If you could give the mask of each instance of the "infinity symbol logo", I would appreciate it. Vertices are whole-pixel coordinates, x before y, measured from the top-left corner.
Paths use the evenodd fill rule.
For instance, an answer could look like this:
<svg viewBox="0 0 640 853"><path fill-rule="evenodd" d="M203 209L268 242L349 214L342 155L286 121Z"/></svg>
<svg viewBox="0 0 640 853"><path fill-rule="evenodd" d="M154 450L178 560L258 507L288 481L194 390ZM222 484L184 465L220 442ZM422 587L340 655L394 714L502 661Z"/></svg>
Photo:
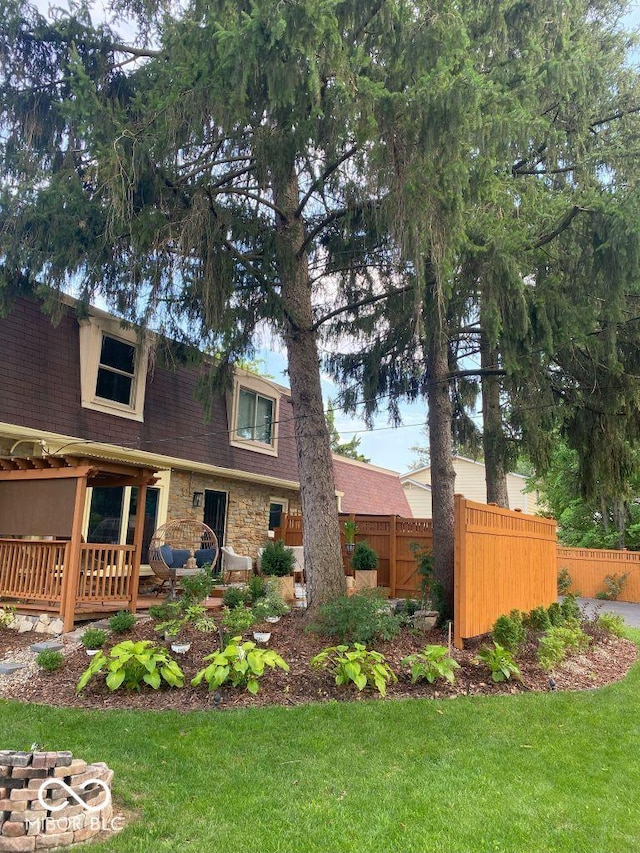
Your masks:
<svg viewBox="0 0 640 853"><path fill-rule="evenodd" d="M90 786L97 786L101 788L105 795L105 800L96 806L91 806L84 801L73 789L60 779L50 779L43 782L38 791L38 799L41 806L49 811L54 813L60 811L70 804L67 798L60 800L60 804L55 806L44 799L44 795L48 789L57 788L61 788L72 798L88 812L98 812L104 809L111 802L111 793L108 786L104 781L97 779L89 779L77 787L83 790Z"/></svg>

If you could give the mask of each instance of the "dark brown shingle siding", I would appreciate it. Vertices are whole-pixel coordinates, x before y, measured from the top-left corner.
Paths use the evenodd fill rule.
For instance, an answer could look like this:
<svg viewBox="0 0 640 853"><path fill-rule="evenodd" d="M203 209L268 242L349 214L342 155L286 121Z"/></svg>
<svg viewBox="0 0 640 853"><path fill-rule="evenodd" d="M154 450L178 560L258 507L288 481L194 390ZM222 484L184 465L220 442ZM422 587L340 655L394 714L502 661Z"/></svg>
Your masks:
<svg viewBox="0 0 640 853"><path fill-rule="evenodd" d="M172 370L156 365L147 378L144 423L81 408L79 348L79 326L70 308L55 327L36 301L19 299L9 315L0 319L0 420L21 426L149 451L192 461L294 481L298 479L291 404L289 397L280 398L278 458L230 446L225 399L212 406L211 419L205 423L202 405L195 399L197 368L185 367ZM79 452L82 445L67 448Z"/></svg>

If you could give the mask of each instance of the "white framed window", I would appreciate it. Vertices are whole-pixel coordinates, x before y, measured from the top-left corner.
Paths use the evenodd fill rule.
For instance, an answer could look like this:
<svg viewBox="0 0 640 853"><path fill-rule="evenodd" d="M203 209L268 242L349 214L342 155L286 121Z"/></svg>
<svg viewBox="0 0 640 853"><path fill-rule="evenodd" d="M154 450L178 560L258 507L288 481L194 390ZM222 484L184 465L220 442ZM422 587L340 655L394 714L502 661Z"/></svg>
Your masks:
<svg viewBox="0 0 640 853"><path fill-rule="evenodd" d="M269 445L273 444L273 420L274 400L263 396L254 391L242 387L239 389L237 418L236 425L236 433L239 438L255 441Z"/></svg>
<svg viewBox="0 0 640 853"><path fill-rule="evenodd" d="M80 322L81 398L83 407L143 422L148 346L141 344L134 331L121 328L118 322L108 317L91 317Z"/></svg>
<svg viewBox="0 0 640 853"><path fill-rule="evenodd" d="M276 387L260 377L247 374L236 377L232 397L228 399L230 438L231 445L270 455L277 456L278 429L277 424L278 415L279 393Z"/></svg>

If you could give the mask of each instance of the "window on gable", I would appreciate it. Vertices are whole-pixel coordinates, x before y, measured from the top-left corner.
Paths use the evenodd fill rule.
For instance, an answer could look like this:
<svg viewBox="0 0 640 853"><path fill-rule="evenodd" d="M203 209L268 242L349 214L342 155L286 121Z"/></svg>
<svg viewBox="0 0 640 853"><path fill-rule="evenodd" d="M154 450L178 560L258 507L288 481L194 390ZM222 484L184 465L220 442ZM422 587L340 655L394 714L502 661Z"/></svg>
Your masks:
<svg viewBox="0 0 640 853"><path fill-rule="evenodd" d="M101 350L97 373L96 390L96 396L129 406L133 405L133 397L136 357L136 347L130 344L107 335L103 333Z"/></svg>
<svg viewBox="0 0 640 853"><path fill-rule="evenodd" d="M237 437L270 445L273 443L273 417L274 401L242 387L239 392L236 431Z"/></svg>

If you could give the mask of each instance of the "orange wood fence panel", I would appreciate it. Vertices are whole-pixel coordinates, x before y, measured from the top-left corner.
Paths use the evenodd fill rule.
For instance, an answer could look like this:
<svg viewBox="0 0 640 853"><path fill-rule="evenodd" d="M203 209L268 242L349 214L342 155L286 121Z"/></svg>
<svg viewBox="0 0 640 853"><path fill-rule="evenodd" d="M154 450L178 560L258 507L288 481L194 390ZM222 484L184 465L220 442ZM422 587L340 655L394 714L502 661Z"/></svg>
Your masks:
<svg viewBox="0 0 640 853"><path fill-rule="evenodd" d="M515 608L526 611L540 605L547 606L557 599L556 525L555 521L469 501L457 494L455 505L456 531L455 554L455 611L454 626L456 647L461 647L464 639L483 634L490 630L497 617Z"/></svg>
<svg viewBox="0 0 640 853"><path fill-rule="evenodd" d="M432 523L430 519L408 519L395 516L388 516L340 513L339 517L343 562L347 573L351 573L350 555L346 551L344 539L344 521L351 519L357 523L355 542L365 541L376 551L379 560L378 571L378 586L388 587L392 596L406 597L420 595L420 578L417 572L417 563L411 546L416 546L430 552L432 548ZM275 538L283 540L287 546L301 545L303 541L302 515L283 514L281 525L275 532Z"/></svg>
<svg viewBox="0 0 640 853"><path fill-rule="evenodd" d="M606 575L629 575L618 600L640 603L640 553L631 551L595 549L575 549L558 547L557 552L557 571L566 568L571 576L572 584L571 591L577 592L586 597L594 597L599 592L605 591L604 579Z"/></svg>

